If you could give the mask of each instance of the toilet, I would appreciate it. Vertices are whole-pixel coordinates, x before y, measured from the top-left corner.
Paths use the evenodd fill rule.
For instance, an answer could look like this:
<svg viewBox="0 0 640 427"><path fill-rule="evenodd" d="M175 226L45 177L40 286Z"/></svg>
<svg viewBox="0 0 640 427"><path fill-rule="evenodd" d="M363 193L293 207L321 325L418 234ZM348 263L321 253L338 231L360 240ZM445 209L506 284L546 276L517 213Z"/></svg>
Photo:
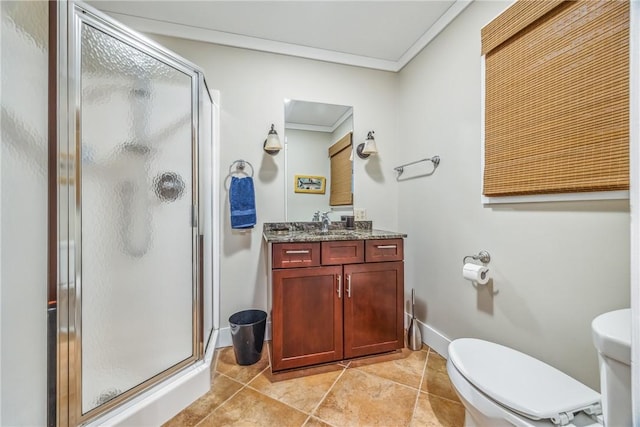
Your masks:
<svg viewBox="0 0 640 427"><path fill-rule="evenodd" d="M453 386L465 408L465 427L488 426L492 427L509 426L537 427L570 426L580 427L604 425L608 427L631 426L631 406L630 329L631 321L630 308L599 315L592 323L593 340L598 352L602 395L564 373L541 361L511 348L487 341L473 338L463 338L452 341L448 348L447 370Z"/></svg>

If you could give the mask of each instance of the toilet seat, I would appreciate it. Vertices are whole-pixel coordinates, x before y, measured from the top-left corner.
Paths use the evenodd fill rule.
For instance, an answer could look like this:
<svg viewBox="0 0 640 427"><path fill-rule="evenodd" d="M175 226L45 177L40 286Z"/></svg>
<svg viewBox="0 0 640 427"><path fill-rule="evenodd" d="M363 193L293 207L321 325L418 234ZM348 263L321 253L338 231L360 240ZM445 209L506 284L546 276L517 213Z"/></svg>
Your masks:
<svg viewBox="0 0 640 427"><path fill-rule="evenodd" d="M501 345L477 339L465 338L452 341L448 349L450 361L461 374L473 385L495 401L517 413L533 420L550 419L556 424L563 425L571 421L575 412L583 411L590 414L601 414L600 394L569 376L545 363L518 351Z"/></svg>

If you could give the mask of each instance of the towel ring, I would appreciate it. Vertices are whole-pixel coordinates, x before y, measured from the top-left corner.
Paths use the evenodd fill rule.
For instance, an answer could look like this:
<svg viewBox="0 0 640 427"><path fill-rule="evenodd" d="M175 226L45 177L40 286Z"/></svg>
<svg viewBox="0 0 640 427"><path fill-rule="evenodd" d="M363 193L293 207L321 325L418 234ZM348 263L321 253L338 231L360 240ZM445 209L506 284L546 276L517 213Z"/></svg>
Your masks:
<svg viewBox="0 0 640 427"><path fill-rule="evenodd" d="M229 186L232 176L237 175L242 175L246 176L253 177L254 173L254 169L250 162L240 159L232 162L229 168L229 173L225 178L223 183L224 187L228 192ZM251 171L249 174L246 170L246 164L250 167ZM235 170L233 169L235 165Z"/></svg>
<svg viewBox="0 0 640 427"><path fill-rule="evenodd" d="M242 174L249 175L247 176L253 177L254 173L254 169L251 163L247 161L241 159L233 161L229 168L229 176L233 175L233 173ZM245 169L247 165L249 166L251 170L250 175L249 173L245 171ZM235 164L235 171L233 171L233 168Z"/></svg>

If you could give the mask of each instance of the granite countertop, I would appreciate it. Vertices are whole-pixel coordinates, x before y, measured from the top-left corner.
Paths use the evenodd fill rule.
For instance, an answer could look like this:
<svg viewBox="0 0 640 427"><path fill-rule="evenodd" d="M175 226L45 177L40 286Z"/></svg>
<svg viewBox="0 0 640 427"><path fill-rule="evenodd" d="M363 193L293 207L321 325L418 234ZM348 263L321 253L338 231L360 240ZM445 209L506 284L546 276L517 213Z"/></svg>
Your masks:
<svg viewBox="0 0 640 427"><path fill-rule="evenodd" d="M348 230L344 228L344 223L340 221L336 221L332 223L328 232L324 233L320 231L321 224L317 222L297 223L264 223L263 236L266 242L273 243L302 242L313 242L345 240L395 239L408 237L403 233L374 229L372 227L371 221L356 221L356 227L352 230Z"/></svg>

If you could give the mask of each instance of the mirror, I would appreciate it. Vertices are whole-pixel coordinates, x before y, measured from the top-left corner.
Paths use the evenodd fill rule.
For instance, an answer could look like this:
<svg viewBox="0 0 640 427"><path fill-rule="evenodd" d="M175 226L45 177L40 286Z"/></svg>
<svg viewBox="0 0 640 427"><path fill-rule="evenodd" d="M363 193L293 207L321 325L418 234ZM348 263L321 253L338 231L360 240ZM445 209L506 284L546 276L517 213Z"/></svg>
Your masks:
<svg viewBox="0 0 640 427"><path fill-rule="evenodd" d="M285 151L285 212L287 221L311 221L316 211L325 212L332 211L329 215L331 220L340 220L341 215L352 214L353 198L353 172L351 135L353 131L353 107L349 106L294 100L285 100L285 133L284 137ZM336 159L340 160L342 176L340 170L336 170ZM337 183L331 183L332 169L332 162L334 178ZM340 186L344 189L340 194L335 195ZM329 156L331 146L332 160ZM333 187L334 195L330 195Z"/></svg>

